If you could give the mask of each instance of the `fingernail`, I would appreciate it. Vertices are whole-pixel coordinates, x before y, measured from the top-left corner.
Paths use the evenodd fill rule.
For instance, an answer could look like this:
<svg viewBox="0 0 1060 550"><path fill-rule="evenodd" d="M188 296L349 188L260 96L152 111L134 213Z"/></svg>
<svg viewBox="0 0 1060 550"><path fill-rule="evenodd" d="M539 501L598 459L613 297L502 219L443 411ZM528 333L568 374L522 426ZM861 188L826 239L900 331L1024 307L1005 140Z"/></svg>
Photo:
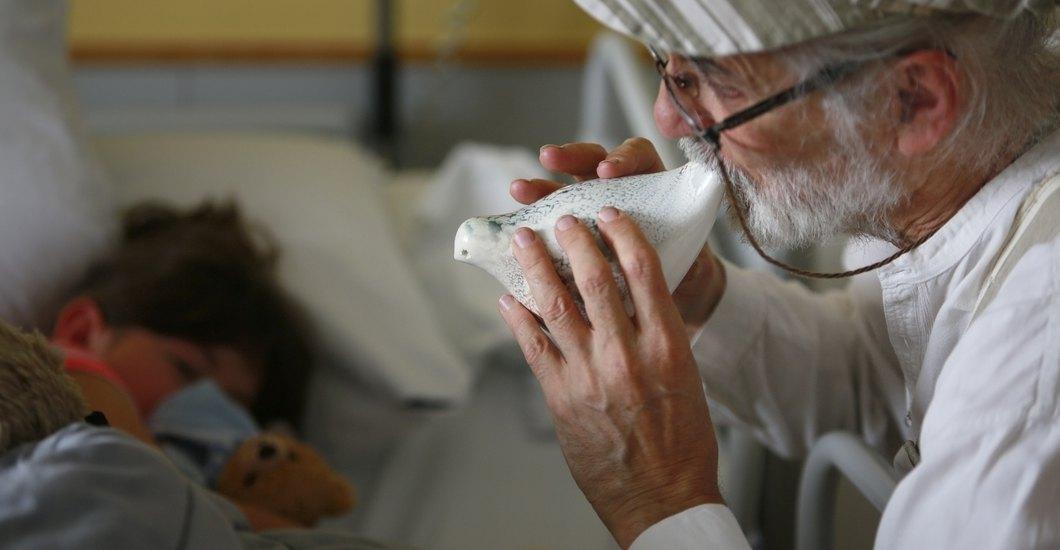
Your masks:
<svg viewBox="0 0 1060 550"><path fill-rule="evenodd" d="M556 223L556 227L559 231L563 231L568 229L573 226L577 223L577 219L570 215L564 215L558 219Z"/></svg>
<svg viewBox="0 0 1060 550"><path fill-rule="evenodd" d="M604 222L610 222L616 220L620 214L619 210L611 206L607 206L602 209L599 213L599 219Z"/></svg>
<svg viewBox="0 0 1060 550"><path fill-rule="evenodd" d="M501 307L506 311L510 311L516 302L513 296L509 294L505 294L500 297L499 302Z"/></svg>
<svg viewBox="0 0 1060 550"><path fill-rule="evenodd" d="M599 163L598 166L600 165L611 164L617 164L619 160L612 158L607 158Z"/></svg>
<svg viewBox="0 0 1060 550"><path fill-rule="evenodd" d="M540 147L539 152L544 152L545 149L550 148L561 148L561 147L554 144L547 144Z"/></svg>
<svg viewBox="0 0 1060 550"><path fill-rule="evenodd" d="M529 229L524 227L517 230L514 235L514 239L517 245L521 248L525 248L535 240L534 232Z"/></svg>

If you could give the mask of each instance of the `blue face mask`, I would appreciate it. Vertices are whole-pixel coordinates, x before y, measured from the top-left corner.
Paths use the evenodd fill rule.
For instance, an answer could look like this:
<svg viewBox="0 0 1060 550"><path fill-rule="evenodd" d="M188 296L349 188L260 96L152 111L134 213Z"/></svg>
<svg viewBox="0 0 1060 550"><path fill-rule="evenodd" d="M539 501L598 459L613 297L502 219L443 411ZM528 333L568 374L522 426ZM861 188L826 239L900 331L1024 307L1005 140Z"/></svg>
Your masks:
<svg viewBox="0 0 1060 550"><path fill-rule="evenodd" d="M259 433L260 429L248 412L224 393L212 379L204 379L172 395L159 405L148 421L148 426L167 456L189 477L207 486L212 486L221 469L242 441Z"/></svg>

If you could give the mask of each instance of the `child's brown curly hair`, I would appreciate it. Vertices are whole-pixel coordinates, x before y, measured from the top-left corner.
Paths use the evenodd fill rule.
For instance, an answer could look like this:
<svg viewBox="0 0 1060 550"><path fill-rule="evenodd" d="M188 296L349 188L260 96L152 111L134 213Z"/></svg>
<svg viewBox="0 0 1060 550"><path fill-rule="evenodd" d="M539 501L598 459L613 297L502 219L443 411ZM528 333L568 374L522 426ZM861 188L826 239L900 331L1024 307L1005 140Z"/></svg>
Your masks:
<svg viewBox="0 0 1060 550"><path fill-rule="evenodd" d="M184 212L153 201L133 206L124 215L120 242L111 253L91 267L76 292L95 300L108 324L115 327L143 327L162 335L184 339L204 346L229 345L262 367L262 385L250 411L262 426L279 419L297 427L301 419L312 361L304 314L278 284L275 267L280 253L270 237L259 227L248 227L235 204L206 202Z"/></svg>

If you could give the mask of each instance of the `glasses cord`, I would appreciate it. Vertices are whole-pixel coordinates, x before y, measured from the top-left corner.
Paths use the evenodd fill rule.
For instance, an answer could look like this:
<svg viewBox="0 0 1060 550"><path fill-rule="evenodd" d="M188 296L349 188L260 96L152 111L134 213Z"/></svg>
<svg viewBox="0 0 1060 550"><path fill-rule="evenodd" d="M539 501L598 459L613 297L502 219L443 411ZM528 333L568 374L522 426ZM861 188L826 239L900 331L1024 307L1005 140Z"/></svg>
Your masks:
<svg viewBox="0 0 1060 550"><path fill-rule="evenodd" d="M720 146L714 145L714 151L718 166L724 181L726 195L744 234L753 248L766 262L792 274L806 278L823 279L834 279L847 278L874 270L889 264L924 243L933 235L934 231L930 232L913 243L901 249L883 260L852 270L840 272L817 272L798 268L770 256L761 246L750 230L747 223L742 206L743 202L738 202L731 180L720 155Z"/></svg>

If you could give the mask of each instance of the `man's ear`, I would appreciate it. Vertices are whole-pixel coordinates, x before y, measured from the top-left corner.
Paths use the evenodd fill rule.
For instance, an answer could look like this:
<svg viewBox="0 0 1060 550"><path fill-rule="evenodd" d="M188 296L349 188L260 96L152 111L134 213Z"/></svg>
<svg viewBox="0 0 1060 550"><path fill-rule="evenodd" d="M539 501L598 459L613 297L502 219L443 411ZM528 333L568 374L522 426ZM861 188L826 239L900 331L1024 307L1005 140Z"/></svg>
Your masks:
<svg viewBox="0 0 1060 550"><path fill-rule="evenodd" d="M915 156L930 151L947 137L955 125L963 98L963 81L955 57L942 50L921 50L905 56L895 65L896 85L897 149L904 156Z"/></svg>
<svg viewBox="0 0 1060 550"><path fill-rule="evenodd" d="M53 332L53 340L60 344L93 352L109 328L96 301L89 297L81 296L70 301L63 307L57 318Z"/></svg>

